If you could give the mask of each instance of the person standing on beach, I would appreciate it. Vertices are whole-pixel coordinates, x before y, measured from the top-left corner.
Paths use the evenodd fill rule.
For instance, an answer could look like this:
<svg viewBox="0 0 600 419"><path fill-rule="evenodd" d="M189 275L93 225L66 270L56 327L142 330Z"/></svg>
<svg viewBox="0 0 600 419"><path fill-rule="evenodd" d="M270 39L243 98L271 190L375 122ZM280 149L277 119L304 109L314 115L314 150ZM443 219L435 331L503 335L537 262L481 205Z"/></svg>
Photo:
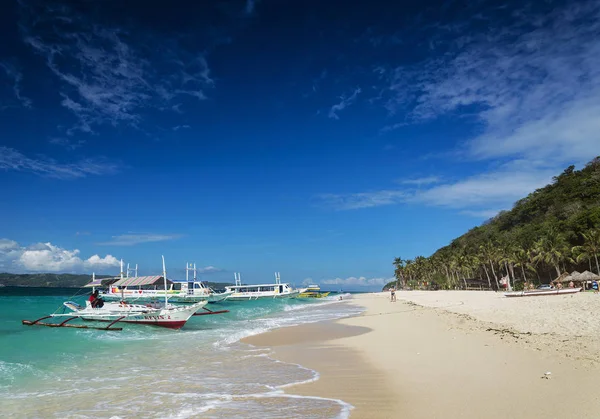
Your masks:
<svg viewBox="0 0 600 419"><path fill-rule="evenodd" d="M390 293L391 293L390 297L390 301L393 302L397 301L396 300L395 289L393 286L391 289L390 287Z"/></svg>

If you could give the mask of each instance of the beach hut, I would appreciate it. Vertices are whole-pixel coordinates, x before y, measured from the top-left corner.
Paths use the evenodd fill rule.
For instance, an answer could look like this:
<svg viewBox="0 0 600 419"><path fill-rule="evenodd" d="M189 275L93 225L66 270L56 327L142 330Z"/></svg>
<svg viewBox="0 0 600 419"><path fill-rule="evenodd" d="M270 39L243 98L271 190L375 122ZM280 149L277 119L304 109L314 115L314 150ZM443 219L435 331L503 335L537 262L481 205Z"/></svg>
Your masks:
<svg viewBox="0 0 600 419"><path fill-rule="evenodd" d="M600 280L600 276L597 275L587 270L577 275L576 280L573 281L580 282L581 282L585 290L590 288L589 284L591 284L593 280L594 281L598 281Z"/></svg>
<svg viewBox="0 0 600 419"><path fill-rule="evenodd" d="M597 275L587 270L577 276L578 280L581 281L587 281L600 280L600 276Z"/></svg>
<svg viewBox="0 0 600 419"><path fill-rule="evenodd" d="M554 283L564 282L568 282L573 279L571 277L567 272L563 272L563 273L552 281Z"/></svg>

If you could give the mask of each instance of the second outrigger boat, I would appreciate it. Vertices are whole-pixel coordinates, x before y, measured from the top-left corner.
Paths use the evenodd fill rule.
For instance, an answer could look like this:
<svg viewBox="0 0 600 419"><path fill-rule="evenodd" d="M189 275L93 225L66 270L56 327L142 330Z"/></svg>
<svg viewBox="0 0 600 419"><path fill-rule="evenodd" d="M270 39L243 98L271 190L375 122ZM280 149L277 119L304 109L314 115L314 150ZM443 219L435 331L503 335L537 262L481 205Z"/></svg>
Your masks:
<svg viewBox="0 0 600 419"><path fill-rule="evenodd" d="M331 293L329 292L321 292L320 286L318 285L309 285L308 287L300 291L297 297L298 298L322 298L326 297Z"/></svg>
<svg viewBox="0 0 600 419"><path fill-rule="evenodd" d="M227 292L233 292L228 296L227 301L239 301L259 299L291 298L298 295L298 290L293 289L288 283L281 283L279 272L275 272L275 283L268 284L246 285L242 285L241 281L241 277L239 273L234 273L235 285L226 287Z"/></svg>
<svg viewBox="0 0 600 419"><path fill-rule="evenodd" d="M121 273L119 277L102 279L98 281L94 279L85 287L95 287L106 288L102 293L102 298L108 301L118 301L126 299L132 302L150 302L160 300L167 296L171 303L193 303L203 301L212 303L225 300L233 292L225 292L219 293L197 280L197 270L195 264L186 264L186 281L167 281L168 287L164 288L157 285L163 280L160 276L137 276L137 268L130 270L136 273L134 277L129 276L130 269L128 263L126 277L123 271L123 264L121 260ZM193 280L189 279L189 271L193 271Z"/></svg>

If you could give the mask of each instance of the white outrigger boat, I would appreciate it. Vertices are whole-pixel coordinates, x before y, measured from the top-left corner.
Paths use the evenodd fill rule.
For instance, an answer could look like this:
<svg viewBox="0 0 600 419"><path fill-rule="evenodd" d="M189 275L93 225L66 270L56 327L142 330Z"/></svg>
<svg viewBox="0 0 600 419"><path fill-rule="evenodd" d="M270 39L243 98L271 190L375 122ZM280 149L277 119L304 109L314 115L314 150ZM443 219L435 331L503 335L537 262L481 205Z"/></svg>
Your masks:
<svg viewBox="0 0 600 419"><path fill-rule="evenodd" d="M293 289L289 284L280 282L280 275L277 271L275 274L275 283L268 284L246 285L242 285L241 281L241 277L239 273L234 273L235 282L235 286L229 286L225 289L232 292L227 299L229 301L239 301L259 299L290 298L294 297L298 294L298 290Z"/></svg>
<svg viewBox="0 0 600 419"><path fill-rule="evenodd" d="M103 279L99 282L93 279L91 283L85 286L102 286L107 287L101 295L104 300L111 301L118 301L126 299L132 302L150 302L160 300L167 295L170 302L177 303L193 303L203 301L212 303L225 300L232 292L227 292L218 293L197 280L197 273L196 264L186 264L186 281L168 281L168 285L167 289L158 287L156 282L161 277L137 277L137 268L130 270L136 273L134 277L129 276L130 269L128 264L126 277L123 276L123 265L121 261L121 276L116 278ZM194 276L192 281L189 280L189 271L193 271Z"/></svg>
<svg viewBox="0 0 600 419"><path fill-rule="evenodd" d="M561 295L574 294L580 292L582 288L578 287L579 288L545 289L539 289L519 291L508 292L504 293L504 297L521 297L536 296L557 295Z"/></svg>
<svg viewBox="0 0 600 419"><path fill-rule="evenodd" d="M85 307L70 301L63 303L66 308L70 309L71 313L54 313L34 321L22 320L23 325L33 326L89 328L103 330L123 330L112 326L118 323L132 323L157 326L180 330L193 315L219 314L227 311L212 311L205 309L207 312L197 313L197 311L206 305L208 301L202 301L184 306L176 306L168 303L168 295L164 293L164 304L131 304L125 301L115 302L106 302L100 307L93 307L88 300ZM71 320L76 319L91 321L110 322L106 327L96 327L84 325L68 324ZM61 323L46 323L41 321L49 318L66 318ZM163 279L164 288L167 288L166 270L163 256L163 276L158 278Z"/></svg>

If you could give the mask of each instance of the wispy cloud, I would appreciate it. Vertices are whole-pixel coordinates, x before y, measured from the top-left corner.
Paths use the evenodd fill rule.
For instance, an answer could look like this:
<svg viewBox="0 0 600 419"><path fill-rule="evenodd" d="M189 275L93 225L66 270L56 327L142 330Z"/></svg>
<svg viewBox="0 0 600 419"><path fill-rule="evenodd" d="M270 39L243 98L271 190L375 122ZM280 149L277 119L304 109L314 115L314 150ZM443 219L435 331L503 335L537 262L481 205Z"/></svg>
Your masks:
<svg viewBox="0 0 600 419"><path fill-rule="evenodd" d="M526 9L513 13L511 23L489 20L489 30L479 35L468 23L454 27L448 42L440 46L446 51L419 65L399 67L383 76L388 79L386 106L393 112L407 111L411 121L418 122L453 113L468 113L481 127L480 133L466 143L463 148L468 156L479 159L512 158L543 158L556 162L584 161L600 153L600 142L597 137L600 126L600 44L597 35L600 31L600 2L594 1L570 2L545 14L535 14ZM481 16L472 21L480 25Z"/></svg>
<svg viewBox="0 0 600 419"><path fill-rule="evenodd" d="M93 269L100 271L114 267L119 266L119 262L113 255L107 255L103 257L97 255L93 255L86 259L81 259L79 249L70 250L59 247L49 242L45 243L37 243L30 246L21 246L17 241L6 239L0 239L0 269L4 271L19 272L80 272Z"/></svg>
<svg viewBox="0 0 600 419"><path fill-rule="evenodd" d="M245 9L245 13L249 15L253 14L255 10L256 4L261 0L246 0Z"/></svg>
<svg viewBox="0 0 600 419"><path fill-rule="evenodd" d="M76 140L67 138L59 137L52 137L47 141L51 144L60 146L70 150L74 150L81 147L85 144L85 140L80 138Z"/></svg>
<svg viewBox="0 0 600 419"><path fill-rule="evenodd" d="M203 274L209 274L223 272L225 271L223 269L212 266L206 266L208 267L200 268L198 269L198 273Z"/></svg>
<svg viewBox="0 0 600 419"><path fill-rule="evenodd" d="M7 62L0 61L0 87L6 86L7 90L12 91L12 93L20 105L30 109L32 104L31 100L22 94L21 89L23 76L21 72L17 68L17 67ZM0 104L0 109L15 106L15 104L5 99L7 97L1 89L0 94L2 94L3 100Z"/></svg>
<svg viewBox="0 0 600 419"><path fill-rule="evenodd" d="M171 234L133 233L129 233L110 237L112 238L109 241L97 243L97 244L102 245L125 246L130 246L145 243L157 242L174 240L183 236L180 234Z"/></svg>
<svg viewBox="0 0 600 419"><path fill-rule="evenodd" d="M174 131L177 131L183 129L187 129L192 128L188 125L179 125L172 127L173 132Z"/></svg>
<svg viewBox="0 0 600 419"><path fill-rule="evenodd" d="M323 206L337 210L349 210L398 204L419 204L456 209L463 209L462 213L481 217L483 211L489 211L489 207L507 209L517 200L550 182L557 171L536 166L533 162L522 161L510 163L484 173L470 176L452 182L433 177L403 181L405 187L401 189L386 189L375 191L344 194L325 194L317 195L317 199Z"/></svg>
<svg viewBox="0 0 600 419"><path fill-rule="evenodd" d="M325 194L320 194L315 197L319 203L329 208L336 210L349 210L373 207L395 204L400 202L404 202L410 196L407 192L399 190L381 190L379 191L354 193L346 194L335 194L331 193Z"/></svg>
<svg viewBox="0 0 600 419"><path fill-rule="evenodd" d="M79 122L67 132L72 134L76 131L94 133L94 126L103 124L137 126L142 119L144 110L150 108L170 108L177 105L170 102L186 96L202 100L206 98L205 90L213 85L208 65L202 51L187 52L173 40L164 37L154 38L149 34L143 34L105 25L86 16L78 14L65 5L58 7L48 7L42 3L22 5L24 19L20 25L25 43L44 58L48 67L60 83L62 106L74 114Z"/></svg>
<svg viewBox="0 0 600 419"><path fill-rule="evenodd" d="M34 173L38 175L62 179L82 178L91 175L109 175L117 173L121 167L118 163L102 158L88 159L81 160L75 163L60 163L53 159L45 157L31 158L26 156L14 149L6 147L0 146L0 169L28 172Z"/></svg>
<svg viewBox="0 0 600 419"><path fill-rule="evenodd" d="M359 93L361 93L361 88L356 88L350 96L344 95L340 97L340 102L332 106L329 111L328 117L334 119L339 119L338 113L354 103Z"/></svg>
<svg viewBox="0 0 600 419"><path fill-rule="evenodd" d="M439 183L441 180L441 178L437 176L428 176L424 177L411 179L402 179L397 182L399 183L409 185L421 186L435 183Z"/></svg>

